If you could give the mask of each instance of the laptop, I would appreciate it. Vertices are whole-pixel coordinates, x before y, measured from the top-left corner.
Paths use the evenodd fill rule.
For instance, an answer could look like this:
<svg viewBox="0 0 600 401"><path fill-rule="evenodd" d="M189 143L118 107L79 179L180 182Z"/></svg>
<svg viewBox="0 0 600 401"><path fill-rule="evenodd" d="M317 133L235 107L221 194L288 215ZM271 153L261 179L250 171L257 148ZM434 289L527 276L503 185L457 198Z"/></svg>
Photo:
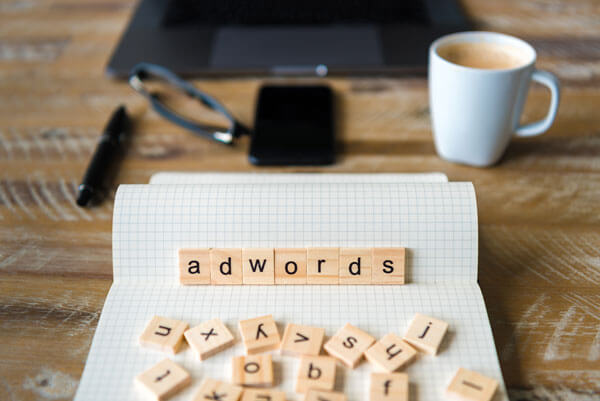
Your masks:
<svg viewBox="0 0 600 401"><path fill-rule="evenodd" d="M454 0L176 0L141 0L106 68L107 75L115 77L125 78L133 66L143 61L162 65L183 76L283 75L306 76L315 75L421 73L426 71L428 46L436 38L449 33L470 29L470 24Z"/></svg>

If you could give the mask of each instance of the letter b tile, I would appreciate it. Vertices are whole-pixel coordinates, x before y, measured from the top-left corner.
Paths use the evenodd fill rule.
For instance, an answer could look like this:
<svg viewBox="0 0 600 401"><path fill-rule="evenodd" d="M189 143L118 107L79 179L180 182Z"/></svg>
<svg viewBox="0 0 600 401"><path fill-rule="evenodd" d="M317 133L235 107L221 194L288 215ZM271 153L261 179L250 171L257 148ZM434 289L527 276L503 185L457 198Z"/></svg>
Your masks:
<svg viewBox="0 0 600 401"><path fill-rule="evenodd" d="M303 356L301 359L298 374L295 391L299 393L306 393L309 389L328 390L334 389L335 379L336 359L324 356Z"/></svg>

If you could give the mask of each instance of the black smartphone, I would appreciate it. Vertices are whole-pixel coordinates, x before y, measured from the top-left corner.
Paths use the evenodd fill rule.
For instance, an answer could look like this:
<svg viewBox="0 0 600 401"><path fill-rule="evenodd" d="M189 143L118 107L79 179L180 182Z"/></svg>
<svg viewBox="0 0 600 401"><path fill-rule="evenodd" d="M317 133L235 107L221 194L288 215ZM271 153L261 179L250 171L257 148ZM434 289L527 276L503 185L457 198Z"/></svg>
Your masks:
<svg viewBox="0 0 600 401"><path fill-rule="evenodd" d="M274 86L268 85L260 89L257 105L254 130L252 135L249 154L250 162L257 165L324 165L333 163L335 154L334 117L333 112L333 92L328 86Z"/></svg>

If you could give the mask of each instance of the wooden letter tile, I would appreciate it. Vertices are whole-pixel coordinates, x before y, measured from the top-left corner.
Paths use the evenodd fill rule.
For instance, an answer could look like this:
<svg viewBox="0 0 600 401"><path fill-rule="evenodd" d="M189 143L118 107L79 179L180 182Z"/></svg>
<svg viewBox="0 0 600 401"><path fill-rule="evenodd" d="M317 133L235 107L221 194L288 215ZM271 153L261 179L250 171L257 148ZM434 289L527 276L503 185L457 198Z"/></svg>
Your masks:
<svg viewBox="0 0 600 401"><path fill-rule="evenodd" d="M460 367L446 390L447 397L459 401L490 401L497 389L498 385L498 381L473 371L468 370Z"/></svg>
<svg viewBox="0 0 600 401"><path fill-rule="evenodd" d="M139 339L140 345L156 349L173 354L177 353L182 341L184 332L188 329L188 324L182 321L156 316L154 316L145 329Z"/></svg>
<svg viewBox="0 0 600 401"><path fill-rule="evenodd" d="M405 366L415 358L417 351L395 334L389 333L369 348L365 353L365 357L368 361L379 369L391 373Z"/></svg>
<svg viewBox="0 0 600 401"><path fill-rule="evenodd" d="M165 359L160 362L136 377L136 383L144 389L156 399L160 401L165 400L172 396L185 387L190 384L191 380L190 374L180 366L169 359Z"/></svg>
<svg viewBox="0 0 600 401"><path fill-rule="evenodd" d="M274 284L274 250L271 248L254 248L250 249L242 249L242 262L243 284L268 285Z"/></svg>
<svg viewBox="0 0 600 401"><path fill-rule="evenodd" d="M405 283L405 248L373 248L372 253L373 263L371 283L380 285L385 284L393 284L400 285Z"/></svg>
<svg viewBox="0 0 600 401"><path fill-rule="evenodd" d="M199 389L191 401L205 401L209 400L228 401L238 401L243 391L242 387L209 378L206 378L202 383Z"/></svg>
<svg viewBox="0 0 600 401"><path fill-rule="evenodd" d="M239 322L239 328L247 354L255 354L271 350L279 349L280 343L280 338L275 321L271 315L267 315L251 319L244 320Z"/></svg>
<svg viewBox="0 0 600 401"><path fill-rule="evenodd" d="M306 267L307 253L305 248L275 248L275 284L280 284L301 285L306 284Z"/></svg>
<svg viewBox="0 0 600 401"><path fill-rule="evenodd" d="M242 266L242 253L241 249L211 249L210 253L211 285L240 285L243 283Z"/></svg>
<svg viewBox="0 0 600 401"><path fill-rule="evenodd" d="M339 284L344 285L367 284L371 284L372 258L372 248L340 248L339 255Z"/></svg>
<svg viewBox="0 0 600 401"><path fill-rule="evenodd" d="M206 285L211 283L210 262L210 256L209 249L179 249L178 253L180 273L180 283L186 285Z"/></svg>
<svg viewBox="0 0 600 401"><path fill-rule="evenodd" d="M335 285L339 284L339 248L307 248L307 284L312 284Z"/></svg>
<svg viewBox="0 0 600 401"><path fill-rule="evenodd" d="M315 356L319 355L324 337L325 333L325 329L309 326L297 325L292 323L288 323L285 329L281 345L281 353L289 355L310 355Z"/></svg>
<svg viewBox="0 0 600 401"><path fill-rule="evenodd" d="M285 401L285 392L279 390L273 389L252 389L248 388L244 390L241 401Z"/></svg>
<svg viewBox="0 0 600 401"><path fill-rule="evenodd" d="M301 359L299 370L297 378L295 391L299 393L306 393L309 389L328 390L333 390L335 382L336 359L324 356L303 356Z"/></svg>
<svg viewBox="0 0 600 401"><path fill-rule="evenodd" d="M349 324L347 324L342 328L332 337L327 342L324 347L327 352L338 359L350 368L354 368L360 361L365 351L372 345L375 340L372 336L361 330Z"/></svg>
<svg viewBox="0 0 600 401"><path fill-rule="evenodd" d="M447 330L448 326L447 322L417 313L413 319L404 338L405 341L420 351L433 355L437 354L439 347Z"/></svg>
<svg viewBox="0 0 600 401"><path fill-rule="evenodd" d="M203 360L231 346L234 342L234 338L232 334L220 319L215 319L206 321L195 327L186 331L184 335L189 345L196 353L199 359Z"/></svg>
<svg viewBox="0 0 600 401"><path fill-rule="evenodd" d="M305 396L304 401L347 401L346 395L340 392L327 391L317 390L309 390Z"/></svg>
<svg viewBox="0 0 600 401"><path fill-rule="evenodd" d="M233 358L232 366L233 368L233 380L234 384L249 386L263 386L268 387L273 385L273 372L272 359L270 354L259 354L257 355L239 356Z"/></svg>
<svg viewBox="0 0 600 401"><path fill-rule="evenodd" d="M408 375L404 373L371 373L370 397L370 401L408 401L409 388Z"/></svg>

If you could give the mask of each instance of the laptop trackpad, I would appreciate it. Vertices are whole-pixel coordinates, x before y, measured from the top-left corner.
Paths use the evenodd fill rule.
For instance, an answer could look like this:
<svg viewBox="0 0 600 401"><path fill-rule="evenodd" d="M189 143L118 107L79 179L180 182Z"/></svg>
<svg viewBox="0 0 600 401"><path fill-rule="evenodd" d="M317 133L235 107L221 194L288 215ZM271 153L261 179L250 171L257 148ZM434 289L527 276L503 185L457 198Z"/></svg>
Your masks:
<svg viewBox="0 0 600 401"><path fill-rule="evenodd" d="M340 26L332 27L224 27L217 30L213 44L210 63L212 68L231 68L236 69L253 68L267 69L277 68L312 67L321 64L340 67L351 66L375 66L384 64L379 37L379 32L376 26L362 25L349 27Z"/></svg>

